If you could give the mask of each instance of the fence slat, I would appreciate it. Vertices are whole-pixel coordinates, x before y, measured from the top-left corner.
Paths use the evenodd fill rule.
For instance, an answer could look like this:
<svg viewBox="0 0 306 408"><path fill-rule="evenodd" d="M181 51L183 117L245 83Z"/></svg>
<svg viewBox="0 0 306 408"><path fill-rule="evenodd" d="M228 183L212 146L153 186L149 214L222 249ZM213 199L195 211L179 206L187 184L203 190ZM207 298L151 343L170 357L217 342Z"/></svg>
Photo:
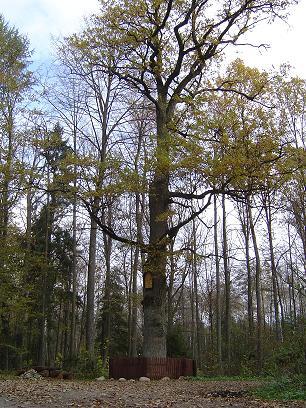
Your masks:
<svg viewBox="0 0 306 408"><path fill-rule="evenodd" d="M149 377L151 379L160 379L164 377L177 378L181 376L196 376L196 365L194 360L185 358L147 358L141 357L133 358L123 357L111 358L109 366L109 377L116 379L123 377L127 379L137 379L143 376Z"/></svg>

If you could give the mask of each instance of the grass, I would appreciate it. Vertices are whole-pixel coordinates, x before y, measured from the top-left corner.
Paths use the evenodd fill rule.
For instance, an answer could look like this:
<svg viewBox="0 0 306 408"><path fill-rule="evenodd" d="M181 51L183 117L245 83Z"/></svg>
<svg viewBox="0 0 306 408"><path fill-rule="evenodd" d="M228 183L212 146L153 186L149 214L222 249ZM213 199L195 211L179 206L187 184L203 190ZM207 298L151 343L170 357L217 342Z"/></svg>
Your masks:
<svg viewBox="0 0 306 408"><path fill-rule="evenodd" d="M0 371L0 380L4 380L17 378L16 377L16 372L14 371Z"/></svg>
<svg viewBox="0 0 306 408"><path fill-rule="evenodd" d="M285 377L275 378L252 392L253 395L262 399L271 400L280 400L284 401L297 400L306 400L306 375L296 375L291 377Z"/></svg>
<svg viewBox="0 0 306 408"><path fill-rule="evenodd" d="M266 377L246 376L238 376L240 375L232 376L204 376L199 375L201 376L191 377L187 378L192 381L261 381L265 380Z"/></svg>
<svg viewBox="0 0 306 408"><path fill-rule="evenodd" d="M189 381L260 381L263 385L254 390L250 391L251 395L264 400L273 400L286 401L299 400L306 401L306 375L292 375L290 376L275 377L245 376L205 376L189 377Z"/></svg>

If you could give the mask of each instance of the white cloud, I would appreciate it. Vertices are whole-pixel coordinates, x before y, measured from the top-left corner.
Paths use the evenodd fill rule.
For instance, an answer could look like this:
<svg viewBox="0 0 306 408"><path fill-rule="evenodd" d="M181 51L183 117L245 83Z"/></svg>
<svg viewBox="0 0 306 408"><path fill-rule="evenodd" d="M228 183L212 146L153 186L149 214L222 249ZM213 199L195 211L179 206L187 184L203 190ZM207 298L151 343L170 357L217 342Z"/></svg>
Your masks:
<svg viewBox="0 0 306 408"><path fill-rule="evenodd" d="M303 50L306 36L306 27L305 23L306 13L306 0L301 0L297 6L292 7L290 15L286 23L279 21L269 24L264 24L256 29L249 36L250 42L259 44L264 43L268 43L271 47L266 50L262 49L259 51L248 47L238 54L242 55L246 63L253 65L260 66L267 69L273 66L277 67L283 63L288 63L296 68L296 74L306 78L306 56Z"/></svg>
<svg viewBox="0 0 306 408"><path fill-rule="evenodd" d="M1 0L2 9L2 13L8 22L18 28L20 32L27 35L31 43L31 48L34 48L36 52L36 59L46 58L50 52L51 44L51 36L56 37L70 34L79 30L82 24L83 17L88 16L98 10L99 6L98 0L5 0Z"/></svg>
<svg viewBox="0 0 306 408"><path fill-rule="evenodd" d="M39 61L48 58L51 52L51 36L56 37L70 34L82 28L82 20L84 16L88 16L99 9L99 0L1 0L1 11L6 19L23 33L28 35L32 47L36 52L34 58ZM247 48L242 52L235 54L243 56L247 64L256 65L267 68L273 64L277 66L286 61L296 67L297 74L306 77L306 58L303 47L306 36L306 0L300 0L299 4L292 8L291 16L288 21L291 28L284 23L276 23L258 28L249 36L250 42L265 43L271 43L271 48L267 51L259 52L253 49Z"/></svg>

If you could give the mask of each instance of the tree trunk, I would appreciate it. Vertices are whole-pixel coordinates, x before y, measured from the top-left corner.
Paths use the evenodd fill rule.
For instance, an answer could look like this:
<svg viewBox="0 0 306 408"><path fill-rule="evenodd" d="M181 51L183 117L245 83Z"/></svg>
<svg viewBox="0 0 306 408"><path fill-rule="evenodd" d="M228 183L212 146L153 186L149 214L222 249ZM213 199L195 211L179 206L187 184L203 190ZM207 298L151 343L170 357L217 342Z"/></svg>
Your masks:
<svg viewBox="0 0 306 408"><path fill-rule="evenodd" d="M193 272L191 267L189 278L189 283L190 291L189 289L190 295L190 309L191 325L191 329L189 326L189 329L191 333L192 359L196 359L196 334L195 313L195 306L194 308L195 302L194 290L193 279Z"/></svg>
<svg viewBox="0 0 306 408"><path fill-rule="evenodd" d="M70 343L70 356L71 362L75 358L76 348L76 316L77 310L76 306L77 296L77 197L74 191L73 198L73 212L72 216L73 242L73 254L72 277L72 293L71 316ZM75 155L77 151L77 135L76 124L73 131L74 151ZM76 174L78 166L74 165L74 190L76 190L77 184L77 176Z"/></svg>
<svg viewBox="0 0 306 408"><path fill-rule="evenodd" d="M273 298L274 314L276 334L276 339L281 342L283 340L282 331L279 314L278 296L277 281L277 273L274 254L273 238L272 227L272 221L271 206L270 193L269 191L263 194L266 194L263 198L264 208L266 219L266 223L268 232L268 236L270 255L270 261L272 277L272 288Z"/></svg>
<svg viewBox="0 0 306 408"><path fill-rule="evenodd" d="M38 320L39 330L38 365L45 366L46 338L46 329L47 307L47 298L48 282L47 269L49 262L49 255L51 236L51 226L52 222L51 217L50 202L51 202L49 190L50 186L50 170L48 162L47 165L47 197L46 208L45 231L45 241L44 262L42 266L42 281L41 304L41 316Z"/></svg>
<svg viewBox="0 0 306 408"><path fill-rule="evenodd" d="M292 307L291 320L293 327L296 328L297 319L296 308L296 302L294 282L295 282L294 276L294 272L292 256L292 250L290 232L290 227L288 222L288 233L289 253L289 259L290 267L291 283L290 281L291 291Z"/></svg>
<svg viewBox="0 0 306 408"><path fill-rule="evenodd" d="M217 348L218 366L218 370L220 374L223 372L222 355L222 338L221 315L221 296L220 273L220 265L218 243L218 223L217 202L217 198L218 197L214 196L214 247L215 257L216 279L216 330Z"/></svg>
<svg viewBox="0 0 306 408"><path fill-rule="evenodd" d="M259 251L257 243L257 239L252 214L250 199L248 197L248 211L249 215L250 227L252 238L255 255L255 279L256 295L257 317L257 336L256 340L257 362L257 367L259 374L262 370L263 359L262 348L262 331L263 321L262 314L261 281L261 265Z"/></svg>
<svg viewBox="0 0 306 408"><path fill-rule="evenodd" d="M147 274L151 274L152 280L152 288L146 288L144 284L143 295L144 324L143 341L143 353L144 357L166 357L166 298L167 292L166 275L167 253L167 241L165 236L168 228L167 222L169 206L169 153L167 128L166 97L160 97L160 105L156 112L157 134L157 142L156 157L157 163L154 176L150 186L149 197L150 229L150 247L144 269L144 278Z"/></svg>
<svg viewBox="0 0 306 408"><path fill-rule="evenodd" d="M196 354L197 366L201 369L201 354L200 331L200 325L201 327L200 320L199 307L198 284L198 276L196 250L197 252L196 232L195 219L192 222L192 241L193 245L192 264L192 270L194 295L195 313L195 320L196 334L195 338L196 346Z"/></svg>
<svg viewBox="0 0 306 408"><path fill-rule="evenodd" d="M11 206L10 199L10 185L12 180L13 148L13 114L12 109L9 109L6 126L2 129L7 129L8 145L6 157L4 154L4 162L2 166L0 177L1 182L0 189L0 243L1 247L0 264L0 268L3 268L5 261L5 257L7 245L9 216ZM4 369L9 370L9 350L8 346L10 342L9 318L5 314L1 314L1 329L3 341L6 345L4 361L5 359L5 364ZM7 305L6 301L3 301L0 306L5 310Z"/></svg>
<svg viewBox="0 0 306 408"><path fill-rule="evenodd" d="M244 239L245 249L246 262L247 276L247 290L248 298L247 302L248 318L248 326L249 340L253 339L254 329L254 314L253 309L252 280L252 276L250 256L250 229L249 216L247 207L243 203L242 206L238 207L238 211L241 224L241 227Z"/></svg>
<svg viewBox="0 0 306 408"><path fill-rule="evenodd" d="M89 355L89 357L93 362L94 356L94 344L95 334L94 313L95 285L96 256L97 229L97 225L96 221L92 217L91 222L90 230L89 253L88 269L87 282L87 288L86 311L86 321L85 325L86 341L86 349Z"/></svg>
<svg viewBox="0 0 306 408"><path fill-rule="evenodd" d="M152 288L146 288L144 284L144 297L143 301L144 315L144 326L143 353L144 357L166 357L166 296L167 292L166 281L166 274L167 246L164 239L160 244L159 240L167 229L167 221L157 219L162 214L166 212L168 208L168 178L162 175L156 175L152 183L150 190L150 241L152 248L149 253L144 268L145 275L151 273L152 281Z"/></svg>
<svg viewBox="0 0 306 408"><path fill-rule="evenodd" d="M132 275L132 294L131 317L131 342L130 353L132 357L137 357L137 328L138 308L137 289L138 291L137 282L137 278L139 266L139 262L141 261L139 245L135 249L133 266ZM143 237L142 230L143 224L144 210L141 206L141 194L138 192L136 192L135 197L135 210L136 220L137 240L139 243L143 243ZM139 160L145 134L146 121L146 117L141 117L141 119L138 123L138 135L137 152L135 158L134 164L135 172L139 174ZM145 171L143 175L145 181L146 176Z"/></svg>
<svg viewBox="0 0 306 408"><path fill-rule="evenodd" d="M148 289L144 288L144 297L143 301L144 313L144 323L143 356L146 357L166 357L166 285L166 277L165 273L166 267L166 258L165 247L149 254L145 267L145 273L151 273L152 277L152 288Z"/></svg>
<svg viewBox="0 0 306 408"><path fill-rule="evenodd" d="M224 267L225 289L225 315L224 319L225 349L225 353L227 364L227 369L229 373L231 361L230 344L231 317L230 302L230 272L228 262L228 253L227 230L227 217L225 203L225 196L223 193L222 198L222 211L223 215L222 220L223 220L222 225L223 247L223 263Z"/></svg>
<svg viewBox="0 0 306 408"><path fill-rule="evenodd" d="M109 351L111 338L111 259L112 243L112 239L105 233L103 233L103 237L105 258L105 266L106 264L105 273L104 298L103 307L102 335L102 356L103 366L106 367L109 355ZM103 220L103 223L107 225L111 225L111 220L112 216L111 213L111 209L109 206L108 211L108 217L107 221Z"/></svg>
<svg viewBox="0 0 306 408"><path fill-rule="evenodd" d="M173 291L174 287L175 271L175 264L173 252L174 240L173 240L171 244L170 251L170 265L169 282L168 287L167 308L167 333L170 333L173 327L173 318L174 314L173 303Z"/></svg>
<svg viewBox="0 0 306 408"><path fill-rule="evenodd" d="M131 297L132 295L131 316L131 342L130 355L133 357L137 357L137 310L138 306L137 297L137 277L139 265L139 249L138 245L135 249L133 266L132 277L132 292Z"/></svg>

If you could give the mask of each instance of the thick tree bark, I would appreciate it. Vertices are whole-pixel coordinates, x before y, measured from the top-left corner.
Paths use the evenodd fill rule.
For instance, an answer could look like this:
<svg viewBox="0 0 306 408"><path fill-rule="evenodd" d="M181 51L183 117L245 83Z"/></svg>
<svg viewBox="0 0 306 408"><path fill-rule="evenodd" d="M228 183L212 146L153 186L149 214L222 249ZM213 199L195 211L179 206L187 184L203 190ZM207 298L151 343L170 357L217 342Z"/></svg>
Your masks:
<svg viewBox="0 0 306 408"><path fill-rule="evenodd" d="M144 286L144 293L143 306L144 310L143 353L143 357L166 357L166 285L166 277L165 273L166 267L166 256L165 247L154 252L150 252L145 267L145 273L152 273L152 288L147 290Z"/></svg>
<svg viewBox="0 0 306 408"><path fill-rule="evenodd" d="M144 357L166 357L166 296L167 292L166 281L166 276L167 246L165 242L158 242L167 229L167 221L158 219L168 210L168 178L163 175L156 175L151 185L150 192L150 239L151 249L147 258L144 271L152 275L152 288L144 288L144 297L143 301L144 313L144 328L143 353Z"/></svg>
<svg viewBox="0 0 306 408"><path fill-rule="evenodd" d="M166 235L168 227L167 221L169 206L169 152L168 131L167 126L169 119L166 112L166 96L161 95L159 99L159 106L156 112L157 134L156 163L155 173L150 186L149 197L150 229L150 247L144 270L144 276L151 273L152 279L152 288L146 288L144 284L143 292L144 296L143 301L144 318L143 345L143 353L144 357L166 357L166 298L167 292L166 275L167 253L167 244Z"/></svg>

